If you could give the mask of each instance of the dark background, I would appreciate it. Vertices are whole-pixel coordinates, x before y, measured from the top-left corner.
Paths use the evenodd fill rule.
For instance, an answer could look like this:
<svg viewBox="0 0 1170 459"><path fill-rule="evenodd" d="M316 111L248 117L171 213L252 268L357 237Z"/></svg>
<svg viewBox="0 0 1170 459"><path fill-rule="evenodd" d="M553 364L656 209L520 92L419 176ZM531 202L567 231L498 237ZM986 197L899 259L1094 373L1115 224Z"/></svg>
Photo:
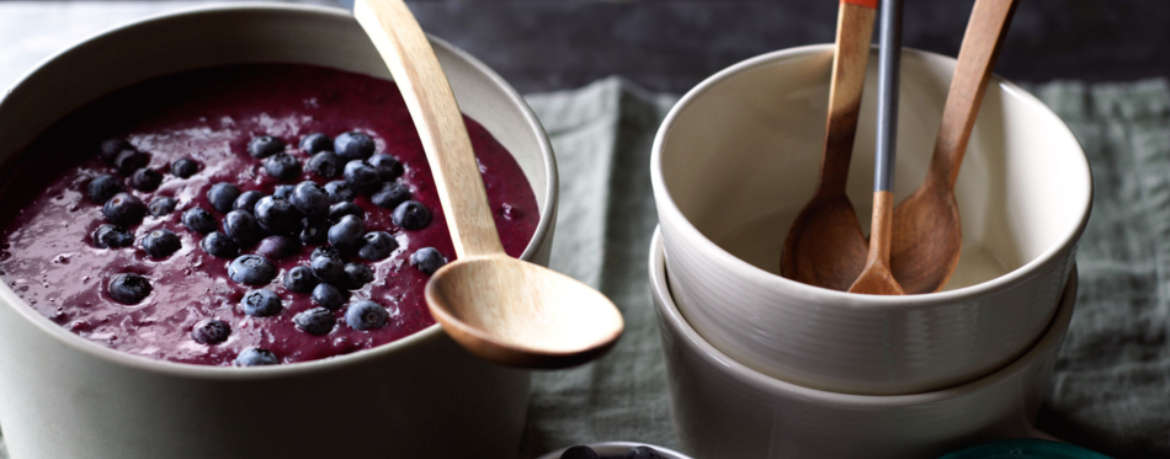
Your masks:
<svg viewBox="0 0 1170 459"><path fill-rule="evenodd" d="M838 2L832 0L710 1L680 0L610 1L560 0L418 0L410 5L426 29L478 57L522 92L573 88L610 75L621 75L648 89L682 93L712 73L743 59L769 51L807 44L833 42ZM997 67L998 73L1014 81L1033 82L1068 79L1095 81L1125 81L1170 75L1170 56L1163 48L1170 44L1170 0L1021 0ZM974 0L905 0L904 45L955 56Z"/></svg>

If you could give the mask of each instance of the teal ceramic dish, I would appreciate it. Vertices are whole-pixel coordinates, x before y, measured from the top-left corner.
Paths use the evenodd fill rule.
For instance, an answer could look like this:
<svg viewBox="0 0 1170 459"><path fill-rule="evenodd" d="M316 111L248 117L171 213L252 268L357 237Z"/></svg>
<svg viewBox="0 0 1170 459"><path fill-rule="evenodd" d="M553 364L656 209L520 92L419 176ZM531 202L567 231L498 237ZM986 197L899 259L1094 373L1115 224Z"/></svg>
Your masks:
<svg viewBox="0 0 1170 459"><path fill-rule="evenodd" d="M938 459L1112 459L1107 456L1082 448L1068 444L1044 440L1026 439L1012 439L993 442L980 445L944 455Z"/></svg>

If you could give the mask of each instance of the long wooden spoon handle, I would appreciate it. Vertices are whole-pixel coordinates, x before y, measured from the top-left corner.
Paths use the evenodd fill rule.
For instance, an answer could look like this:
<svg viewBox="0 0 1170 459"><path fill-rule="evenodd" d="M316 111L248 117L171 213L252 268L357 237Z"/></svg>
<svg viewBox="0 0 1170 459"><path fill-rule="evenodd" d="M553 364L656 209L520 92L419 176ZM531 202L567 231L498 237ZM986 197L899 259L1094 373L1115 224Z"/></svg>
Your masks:
<svg viewBox="0 0 1170 459"><path fill-rule="evenodd" d="M354 5L354 14L360 25L365 29L385 61L401 92L423 144L457 255L461 258L502 253L503 249L495 225L485 189L462 115L448 81L426 36L406 5L400 0L357 0Z"/></svg>
<svg viewBox="0 0 1170 459"><path fill-rule="evenodd" d="M821 166L820 181L817 187L817 193L844 193L846 185L866 73L865 69L869 55L877 4L877 0L840 0L835 52L832 69L828 118Z"/></svg>
<svg viewBox="0 0 1170 459"><path fill-rule="evenodd" d="M996 60L1018 0L977 0L971 15L961 48L946 102L927 179L953 190L972 130Z"/></svg>

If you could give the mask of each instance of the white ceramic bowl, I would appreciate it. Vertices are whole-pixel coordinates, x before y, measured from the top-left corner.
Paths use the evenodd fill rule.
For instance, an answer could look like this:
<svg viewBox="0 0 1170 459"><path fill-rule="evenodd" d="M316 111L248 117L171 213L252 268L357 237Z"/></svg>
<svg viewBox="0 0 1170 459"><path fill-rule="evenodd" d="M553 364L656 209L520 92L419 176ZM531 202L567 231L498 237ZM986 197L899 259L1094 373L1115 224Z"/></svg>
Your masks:
<svg viewBox="0 0 1170 459"><path fill-rule="evenodd" d="M370 350L325 360L262 368L225 368L176 364L123 354L77 336L39 315L5 285L0 286L0 422L9 451L15 459L199 459L214 458L515 457L526 413L530 374L485 363L461 349L436 325L401 340ZM357 23L343 10L316 7L247 4L209 7L147 19L95 36L53 57L31 72L0 103L0 161L5 161L51 123L90 100L116 89L151 77L189 69L229 63L274 62L308 63L389 78L387 69ZM519 94L479 61L441 41L431 40L464 112L481 122L516 158L533 187L541 212L540 224L521 258L547 264L557 200L557 171L545 133Z"/></svg>
<svg viewBox="0 0 1170 459"><path fill-rule="evenodd" d="M709 78L688 93L669 113L654 142L651 167L655 198L676 300L690 323L717 348L758 371L805 386L859 394L906 394L952 386L993 372L1020 356L1042 333L1054 313L1091 208L1090 168L1076 139L1059 118L1026 91L997 77L991 78L956 188L966 247L950 287L967 282L975 285L938 293L893 297L848 294L802 284L778 276L780 250L792 219L812 195L821 158L832 46L820 45L778 51L741 62ZM925 175L955 61L949 57L908 49L903 53L895 193L899 201L917 187ZM862 222L868 226L872 195L876 55L871 62L847 190Z"/></svg>
<svg viewBox="0 0 1170 459"><path fill-rule="evenodd" d="M1057 312L1037 343L1009 365L985 377L957 387L911 395L874 396L834 393L800 386L769 377L739 363L704 340L690 324L672 298L666 275L661 236L656 233L650 252L650 277L666 357L675 426L684 452L698 458L743 459L777 458L782 459L864 458L875 459L930 459L955 449L991 439L1030 436L1032 424L1049 385L1055 361L1073 312L1077 282L1075 267L1064 287Z"/></svg>
<svg viewBox="0 0 1170 459"><path fill-rule="evenodd" d="M605 456L610 455L620 457L633 448L639 446L650 446L659 452L664 459L692 459L687 456L672 450L657 446L633 442L616 442L607 442L588 444L595 451L601 455ZM563 448L556 451L552 452L540 457L539 459L559 459L567 448Z"/></svg>

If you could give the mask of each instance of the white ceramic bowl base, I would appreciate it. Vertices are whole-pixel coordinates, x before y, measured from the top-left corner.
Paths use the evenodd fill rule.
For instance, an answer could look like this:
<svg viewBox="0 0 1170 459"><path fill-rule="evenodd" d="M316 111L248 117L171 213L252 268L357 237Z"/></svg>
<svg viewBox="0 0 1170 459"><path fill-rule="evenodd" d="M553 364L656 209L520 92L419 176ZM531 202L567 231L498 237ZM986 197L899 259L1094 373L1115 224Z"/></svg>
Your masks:
<svg viewBox="0 0 1170 459"><path fill-rule="evenodd" d="M649 261L652 293L656 304L669 379L675 425L684 452L698 458L743 459L816 459L835 458L900 459L929 459L970 444L991 439L1030 436L1032 424L1049 385L1056 358L1074 309L1077 280L1074 268L1065 286L1055 316L1038 342L1015 361L985 377L956 387L910 395L879 396L843 394L813 389L774 379L737 362L708 343L691 327L672 298L668 284L661 236L657 232L652 242Z"/></svg>
<svg viewBox="0 0 1170 459"><path fill-rule="evenodd" d="M376 349L324 360L262 368L228 368L173 364L120 353L72 334L32 310L6 285L0 285L0 422L13 459L458 458L514 458L528 409L529 373L482 362L454 343L437 325ZM207 7L153 18L99 35L54 57L25 77L0 103L0 161L6 161L46 127L79 106L111 91L154 76L213 65L261 62L307 63L389 78L387 68L355 20L341 9L265 3ZM441 41L431 41L463 111L480 122L513 154L533 187L542 219L522 258L546 265L551 242L557 192L556 166L545 133L519 95L482 63Z"/></svg>
<svg viewBox="0 0 1170 459"><path fill-rule="evenodd" d="M1076 246L1089 214L1092 193L1089 166L1075 137L1055 114L1025 91L995 76L989 85L955 189L966 243L954 284L977 284L939 293L893 297L848 294L802 284L777 276L782 245L792 219L812 196L821 158L833 47L818 45L778 51L743 61L703 81L674 107L657 134L651 164L656 204L676 301L688 321L715 347L758 371L809 387L858 394L907 394L952 386L981 377L1015 359L1035 342L1051 320L1073 262ZM900 201L921 183L928 165L955 62L953 58L908 49L903 53L895 194ZM868 227L872 193L877 56L870 62L847 190L864 227Z"/></svg>

